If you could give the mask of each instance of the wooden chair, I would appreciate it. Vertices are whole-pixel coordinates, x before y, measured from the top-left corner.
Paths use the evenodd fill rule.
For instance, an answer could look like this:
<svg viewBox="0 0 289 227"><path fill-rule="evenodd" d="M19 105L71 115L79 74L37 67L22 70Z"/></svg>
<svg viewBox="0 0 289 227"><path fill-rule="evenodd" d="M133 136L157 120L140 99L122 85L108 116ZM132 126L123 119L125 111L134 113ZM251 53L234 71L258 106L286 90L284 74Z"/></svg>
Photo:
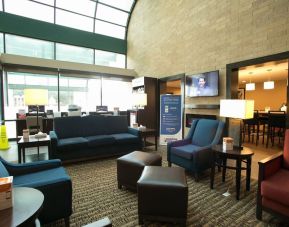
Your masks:
<svg viewBox="0 0 289 227"><path fill-rule="evenodd" d="M286 127L286 116L285 111L269 111L268 114L268 127L267 131L266 148L268 148L269 142L270 139L272 146L274 146L274 141L276 136L278 136L279 142L280 145L282 139L284 142L284 138Z"/></svg>

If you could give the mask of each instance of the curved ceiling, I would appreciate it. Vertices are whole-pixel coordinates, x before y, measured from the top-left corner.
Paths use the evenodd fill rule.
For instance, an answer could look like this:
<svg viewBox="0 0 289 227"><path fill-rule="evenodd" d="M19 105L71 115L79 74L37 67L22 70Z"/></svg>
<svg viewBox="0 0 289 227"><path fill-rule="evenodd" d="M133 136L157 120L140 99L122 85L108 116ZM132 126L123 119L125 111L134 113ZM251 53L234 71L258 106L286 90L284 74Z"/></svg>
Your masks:
<svg viewBox="0 0 289 227"><path fill-rule="evenodd" d="M5 0L0 2L0 10L9 13L34 19L69 27L77 29L100 34L121 39L126 39L126 34L130 16L134 7L136 0Z"/></svg>

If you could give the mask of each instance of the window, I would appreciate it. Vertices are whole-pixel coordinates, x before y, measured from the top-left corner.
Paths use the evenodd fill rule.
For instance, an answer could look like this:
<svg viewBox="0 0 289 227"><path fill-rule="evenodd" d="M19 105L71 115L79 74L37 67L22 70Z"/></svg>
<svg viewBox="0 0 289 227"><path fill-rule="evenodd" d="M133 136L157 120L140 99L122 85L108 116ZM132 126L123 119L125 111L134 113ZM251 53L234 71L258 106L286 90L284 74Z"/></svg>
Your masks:
<svg viewBox="0 0 289 227"><path fill-rule="evenodd" d="M110 5L117 8L127 11L130 11L133 3L135 1L131 0L121 0L123 1L117 0L99 0L99 2L104 3L108 5Z"/></svg>
<svg viewBox="0 0 289 227"><path fill-rule="evenodd" d="M68 0L57 0L56 3L56 7L64 9L78 13L92 17L94 17L95 12L96 2L89 0L74 1Z"/></svg>
<svg viewBox="0 0 289 227"><path fill-rule="evenodd" d="M54 46L52 42L45 41L34 39L17 36L5 34L6 42L6 53L20 55L34 57L44 58L49 59L53 59L54 57Z"/></svg>
<svg viewBox="0 0 289 227"><path fill-rule="evenodd" d="M3 8L2 1L0 1L0 11L3 11Z"/></svg>
<svg viewBox="0 0 289 227"><path fill-rule="evenodd" d="M109 66L114 67L125 68L125 55L110 52L95 50L95 64L100 65Z"/></svg>
<svg viewBox="0 0 289 227"><path fill-rule="evenodd" d="M62 44L56 44L56 60L61 60L66 61L77 62L82 63L93 64L93 49L91 49Z"/></svg>
<svg viewBox="0 0 289 227"><path fill-rule="evenodd" d="M60 77L60 111L68 111L68 106L72 104L80 106L82 112L92 111L96 111L96 106L101 104L101 82L100 78L82 78L79 76L66 76L62 74Z"/></svg>
<svg viewBox="0 0 289 227"><path fill-rule="evenodd" d="M49 5L54 6L54 0L34 0L37 2L43 3Z"/></svg>
<svg viewBox="0 0 289 227"><path fill-rule="evenodd" d="M7 72L7 86L5 89L6 94L5 95L5 100L4 104L5 112L5 117L4 115L5 120L12 120L16 119L16 113L18 113L20 109L24 109L26 113L28 110L27 106L25 106L24 98L24 89L29 88L42 88L48 90L48 105L45 106L45 110L53 110L54 112L58 110L58 101L57 76L55 75L34 74L30 73ZM16 138L16 126L15 122L10 121L7 127L8 134L9 138Z"/></svg>
<svg viewBox="0 0 289 227"><path fill-rule="evenodd" d="M4 53L4 42L3 33L0 33L0 53Z"/></svg>
<svg viewBox="0 0 289 227"><path fill-rule="evenodd" d="M70 27L73 28L82 30L87 31L93 32L93 18L91 18L83 16L65 11L57 9L56 12L56 24L57 24Z"/></svg>
<svg viewBox="0 0 289 227"><path fill-rule="evenodd" d="M119 107L120 110L124 110L131 109L132 107L131 99L132 91L132 87L131 82L125 81L123 81L119 79L105 79L104 77L102 84L102 105L107 105L109 110L112 111L114 107Z"/></svg>
<svg viewBox="0 0 289 227"><path fill-rule="evenodd" d="M98 19L101 19L107 21L121 25L126 26L127 23L128 13L106 6L101 4L98 4L96 15L97 20Z"/></svg>
<svg viewBox="0 0 289 227"><path fill-rule="evenodd" d="M104 35L113 37L121 39L125 39L125 27L120 26L112 24L98 20L95 20L95 33L101 34Z"/></svg>
<svg viewBox="0 0 289 227"><path fill-rule="evenodd" d="M30 1L26 0L5 0L4 2L5 8L5 12L11 13L14 14L21 16L28 17L34 19L52 23L54 23L54 11L53 7L48 6Z"/></svg>

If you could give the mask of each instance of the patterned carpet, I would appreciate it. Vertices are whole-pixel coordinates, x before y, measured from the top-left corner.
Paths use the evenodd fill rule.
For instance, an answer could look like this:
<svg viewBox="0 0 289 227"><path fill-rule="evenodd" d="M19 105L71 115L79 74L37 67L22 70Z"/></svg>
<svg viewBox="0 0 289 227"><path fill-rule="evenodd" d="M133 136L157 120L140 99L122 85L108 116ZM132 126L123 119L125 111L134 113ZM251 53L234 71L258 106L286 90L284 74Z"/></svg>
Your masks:
<svg viewBox="0 0 289 227"><path fill-rule="evenodd" d="M65 167L72 179L73 185L73 213L70 219L71 226L81 226L93 222L102 218L108 216L112 222L113 226L138 226L137 199L137 194L124 189L120 190L117 188L116 167L116 157L113 158L90 161L68 165ZM215 189L211 190L209 186L210 181L209 176L209 170L203 174L203 175L197 184L191 175L187 173L187 180L189 188L189 200L187 226L284 226L287 224L281 222L267 213L263 212L263 222L258 221L255 217L257 181L251 180L251 192L245 192L245 177L242 178L241 200L237 202L235 191L235 177L234 172L228 170L225 184L221 182L221 174L217 173L215 179ZM148 226L172 226L165 223L147 223ZM163 157L163 166L167 166L166 157L166 152L158 151ZM46 226L63 226L64 222L57 222ZM232 194L228 197L221 195L228 190Z"/></svg>

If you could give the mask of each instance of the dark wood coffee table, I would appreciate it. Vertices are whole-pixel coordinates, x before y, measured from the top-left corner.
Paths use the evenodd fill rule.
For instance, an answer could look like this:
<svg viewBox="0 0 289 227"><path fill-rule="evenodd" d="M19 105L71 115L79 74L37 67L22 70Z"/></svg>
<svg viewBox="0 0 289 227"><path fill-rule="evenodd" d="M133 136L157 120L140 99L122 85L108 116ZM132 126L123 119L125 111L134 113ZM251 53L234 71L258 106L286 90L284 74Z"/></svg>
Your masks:
<svg viewBox="0 0 289 227"><path fill-rule="evenodd" d="M44 195L39 190L31 188L23 187L17 187L13 189L14 204L12 208L5 209L0 211L0 226L10 227L21 226L34 226L37 218L42 208L44 200Z"/></svg>
<svg viewBox="0 0 289 227"><path fill-rule="evenodd" d="M38 160L39 158L39 147L42 146L48 146L48 154L50 154L51 144L50 136L48 134L45 138L41 138L37 139L34 135L30 135L29 138L30 139L23 139L23 136L19 137L21 139L17 142L18 148L18 163L21 163L21 152L23 156L23 161L25 164L25 148L36 147L37 147L38 151Z"/></svg>
<svg viewBox="0 0 289 227"><path fill-rule="evenodd" d="M216 145L212 147L212 150L214 155L214 159L211 170L211 179L210 186L211 184L211 189L213 189L214 182L215 168L216 166L221 167L223 167L222 176L222 181L225 182L226 169L232 169L236 170L236 197L238 201L240 198L241 175L241 170L246 170L246 190L249 191L250 189L251 167L252 157L254 154L251 149L247 148L243 148L236 147L235 146L233 150L230 150L224 151L222 145ZM236 160L236 167L231 166L227 166L227 159L231 159ZM246 167L242 167L242 162L246 162Z"/></svg>

